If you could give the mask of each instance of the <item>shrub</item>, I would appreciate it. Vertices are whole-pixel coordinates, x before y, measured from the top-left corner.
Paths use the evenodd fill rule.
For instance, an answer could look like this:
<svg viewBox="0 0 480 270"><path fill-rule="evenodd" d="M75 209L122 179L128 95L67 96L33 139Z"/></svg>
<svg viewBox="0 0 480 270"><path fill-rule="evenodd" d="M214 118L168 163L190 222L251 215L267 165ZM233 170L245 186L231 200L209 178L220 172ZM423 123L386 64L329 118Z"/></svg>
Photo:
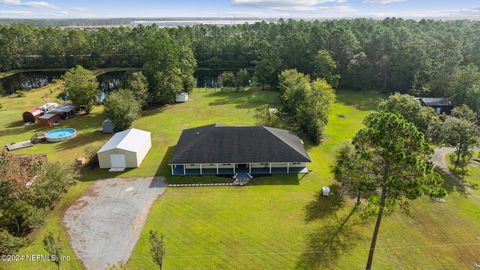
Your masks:
<svg viewBox="0 0 480 270"><path fill-rule="evenodd" d="M116 131L121 131L129 128L131 125L139 116L141 108L141 105L130 90L120 90L110 94L105 103L105 114L113 123Z"/></svg>
<svg viewBox="0 0 480 270"><path fill-rule="evenodd" d="M25 97L26 96L24 91L21 91L19 90L14 93L18 96L16 97Z"/></svg>
<svg viewBox="0 0 480 270"><path fill-rule="evenodd" d="M7 231L3 229L0 229L0 255L3 254L11 254L17 252L19 248L20 248L25 245L25 240L21 238L13 236Z"/></svg>

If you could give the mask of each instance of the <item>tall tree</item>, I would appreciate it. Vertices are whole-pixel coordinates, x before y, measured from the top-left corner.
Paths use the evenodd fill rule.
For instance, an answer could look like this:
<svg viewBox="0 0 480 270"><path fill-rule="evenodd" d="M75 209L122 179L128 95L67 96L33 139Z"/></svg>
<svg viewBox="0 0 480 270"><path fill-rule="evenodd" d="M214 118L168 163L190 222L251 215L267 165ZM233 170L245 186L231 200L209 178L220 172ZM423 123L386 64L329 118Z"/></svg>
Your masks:
<svg viewBox="0 0 480 270"><path fill-rule="evenodd" d="M136 119L138 119L141 110L141 106L140 102L136 99L132 91L126 90L120 90L112 93L108 96L106 101L104 105L105 109L105 113L107 117L111 120L114 125L115 131L122 131L129 128Z"/></svg>
<svg viewBox="0 0 480 270"><path fill-rule="evenodd" d="M471 151L473 147L478 145L480 141L480 132L478 127L472 120L471 116L473 113L468 111L465 108L454 111L454 116L448 116L443 124L443 128L442 132L444 140L443 142L447 145L455 148L454 170L460 165L466 165L471 157Z"/></svg>
<svg viewBox="0 0 480 270"><path fill-rule="evenodd" d="M244 87L249 85L250 80L250 76L249 72L245 69L240 69L236 74L236 80L237 86L241 89Z"/></svg>
<svg viewBox="0 0 480 270"><path fill-rule="evenodd" d="M144 76L142 72L134 72L129 74L128 74L124 80L123 87L125 89L132 91L132 92L135 97L140 103L140 104L143 108L147 103L148 99L148 81L146 77Z"/></svg>
<svg viewBox="0 0 480 270"><path fill-rule="evenodd" d="M327 50L319 50L315 56L313 66L313 78L324 78L334 89L339 85L340 76L337 72L337 66L335 62L330 54Z"/></svg>
<svg viewBox="0 0 480 270"><path fill-rule="evenodd" d="M77 106L84 108L88 115L99 97L99 89L98 82L95 75L90 71L86 69L81 66L77 66L71 69L66 72L64 76L65 86L65 92L67 97Z"/></svg>
<svg viewBox="0 0 480 270"><path fill-rule="evenodd" d="M405 94L396 93L393 95L389 96L389 98L381 102L378 107L378 111L385 112L395 113L400 115L408 121L412 123L416 126L418 130L422 131L425 135L430 136L429 132L432 126L438 119L438 117L433 109L429 107L422 106L420 102L412 96Z"/></svg>
<svg viewBox="0 0 480 270"><path fill-rule="evenodd" d="M360 205L362 197L365 197L373 195L376 187L375 182L375 178L370 175L369 173L376 165L361 157L354 147L350 144L345 144L337 152L335 165L331 169L336 181L340 183L340 191L351 197L356 199L356 207Z"/></svg>
<svg viewBox="0 0 480 270"><path fill-rule="evenodd" d="M353 139L352 143L358 156L371 166L361 167L366 170L357 176L370 187L379 191L373 193L366 201L368 209L372 209L377 216L366 267L367 270L372 269L374 253L383 215L396 206L408 207L407 200L413 200L424 194L439 196L445 194L441 188L442 178L434 172L432 163L427 159L433 152L426 140L423 133L418 131L416 127L397 114L387 113L375 113L367 117L365 123L366 127L358 132Z"/></svg>
<svg viewBox="0 0 480 270"><path fill-rule="evenodd" d="M234 73L230 71L224 71L226 72L222 72L218 77L218 80L223 87L234 87L236 84L236 77Z"/></svg>

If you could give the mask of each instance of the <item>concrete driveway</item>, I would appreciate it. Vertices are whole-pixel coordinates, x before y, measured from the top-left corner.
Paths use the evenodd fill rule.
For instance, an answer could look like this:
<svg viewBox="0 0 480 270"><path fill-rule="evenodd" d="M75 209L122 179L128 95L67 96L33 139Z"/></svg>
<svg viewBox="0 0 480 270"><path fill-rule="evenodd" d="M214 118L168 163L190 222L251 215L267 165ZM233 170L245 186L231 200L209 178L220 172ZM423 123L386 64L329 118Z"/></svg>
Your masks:
<svg viewBox="0 0 480 270"><path fill-rule="evenodd" d="M165 191L164 177L146 178L124 179L116 178L100 180L91 185L82 197L66 211L63 221L70 237L72 247L87 269L104 269L111 265L126 261L134 247L142 230L151 206L157 196Z"/></svg>

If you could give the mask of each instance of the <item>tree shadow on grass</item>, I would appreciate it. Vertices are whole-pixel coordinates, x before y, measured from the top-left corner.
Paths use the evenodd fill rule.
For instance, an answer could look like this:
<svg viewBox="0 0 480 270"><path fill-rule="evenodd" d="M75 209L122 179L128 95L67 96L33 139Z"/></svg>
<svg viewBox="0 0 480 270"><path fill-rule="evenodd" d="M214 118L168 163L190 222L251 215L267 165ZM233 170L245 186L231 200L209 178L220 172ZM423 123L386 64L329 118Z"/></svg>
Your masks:
<svg viewBox="0 0 480 270"><path fill-rule="evenodd" d="M313 232L307 235L307 242L306 247L297 264L297 268L302 269L334 269L339 257L346 254L353 249L358 241L364 239L359 229L358 225L364 224L362 220L355 215L358 209L355 205L346 215L339 216L338 213L347 203L342 195L340 196L338 185L331 185L331 191L334 195L326 197L320 192L316 194L315 199L305 206L305 222L310 223L321 219L328 224L316 227Z"/></svg>
<svg viewBox="0 0 480 270"><path fill-rule="evenodd" d="M356 210L355 206L347 215L341 218L337 218L335 222L317 228L307 236L307 246L305 250L302 254L298 263L297 264L297 268L304 269L335 269L340 256L348 254L356 245L359 241L365 239L358 229L358 225L362 224L361 222L352 220L353 217Z"/></svg>
<svg viewBox="0 0 480 270"><path fill-rule="evenodd" d="M329 216L336 216L337 211L344 207L345 203L343 196L337 195L329 196L327 197L322 195L322 191L316 194L315 199L306 205L305 210L305 222L309 223L319 219L322 219ZM333 185L329 188L331 188L331 193L338 194L337 189L338 191L338 185Z"/></svg>
<svg viewBox="0 0 480 270"><path fill-rule="evenodd" d="M457 192L461 194L466 197L471 194L468 191L469 186L464 180L452 173L448 173L442 170L438 169L436 171L441 175L444 180L442 186L447 192L448 193Z"/></svg>
<svg viewBox="0 0 480 270"><path fill-rule="evenodd" d="M375 110L380 102L389 96L386 94L380 94L377 92L372 91L350 90L337 90L337 102L347 104L345 105L353 106L360 110L364 111Z"/></svg>
<svg viewBox="0 0 480 270"><path fill-rule="evenodd" d="M271 99L268 91L263 91L252 90L248 91L225 91L213 92L206 95L209 97L216 99L208 104L211 106L215 106L233 104L240 109L252 109L260 106L264 104L271 104L273 100Z"/></svg>

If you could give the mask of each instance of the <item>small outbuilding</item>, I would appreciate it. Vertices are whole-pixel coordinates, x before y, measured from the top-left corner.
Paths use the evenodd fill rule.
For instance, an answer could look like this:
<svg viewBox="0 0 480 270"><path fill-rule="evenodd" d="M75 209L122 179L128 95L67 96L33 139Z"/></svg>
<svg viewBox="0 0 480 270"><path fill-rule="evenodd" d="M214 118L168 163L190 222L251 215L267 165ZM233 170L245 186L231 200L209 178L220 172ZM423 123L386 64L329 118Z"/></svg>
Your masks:
<svg viewBox="0 0 480 270"><path fill-rule="evenodd" d="M182 92L176 95L176 102L178 103L182 103L188 101L188 93L184 92Z"/></svg>
<svg viewBox="0 0 480 270"><path fill-rule="evenodd" d="M454 107L454 105L452 101L448 98L443 97L437 98L424 97L420 97L416 99L418 99L422 105L423 106L430 107L434 109L437 114L443 114L441 113L450 114Z"/></svg>
<svg viewBox="0 0 480 270"><path fill-rule="evenodd" d="M326 186L322 188L322 195L324 196L328 196L326 197L330 196L331 191L330 188L331 187Z"/></svg>
<svg viewBox="0 0 480 270"><path fill-rule="evenodd" d="M103 121L102 128L102 132L105 133L113 133L114 131L114 125L112 121L109 119L107 119Z"/></svg>
<svg viewBox="0 0 480 270"><path fill-rule="evenodd" d="M33 108L23 113L23 120L26 124L27 122L34 123L38 120L38 118L44 114L43 110L42 110L39 108Z"/></svg>
<svg viewBox="0 0 480 270"><path fill-rule="evenodd" d="M41 126L52 126L57 122L60 120L60 115L56 113L48 113L43 115L38 118L38 121Z"/></svg>
<svg viewBox="0 0 480 270"><path fill-rule="evenodd" d="M58 106L49 112L50 113L55 113L59 115L61 119L68 119L74 116L76 116L75 115L77 111L76 106L75 106L72 104L63 104Z"/></svg>
<svg viewBox="0 0 480 270"><path fill-rule="evenodd" d="M109 168L117 170L121 170L127 168L134 168L139 167L141 163L151 148L151 133L146 131L131 128L131 129L116 133L97 153L100 168Z"/></svg>
<svg viewBox="0 0 480 270"><path fill-rule="evenodd" d="M44 113L48 113L49 112L59 106L58 105L57 103L46 103L39 107L40 109L44 111Z"/></svg>

